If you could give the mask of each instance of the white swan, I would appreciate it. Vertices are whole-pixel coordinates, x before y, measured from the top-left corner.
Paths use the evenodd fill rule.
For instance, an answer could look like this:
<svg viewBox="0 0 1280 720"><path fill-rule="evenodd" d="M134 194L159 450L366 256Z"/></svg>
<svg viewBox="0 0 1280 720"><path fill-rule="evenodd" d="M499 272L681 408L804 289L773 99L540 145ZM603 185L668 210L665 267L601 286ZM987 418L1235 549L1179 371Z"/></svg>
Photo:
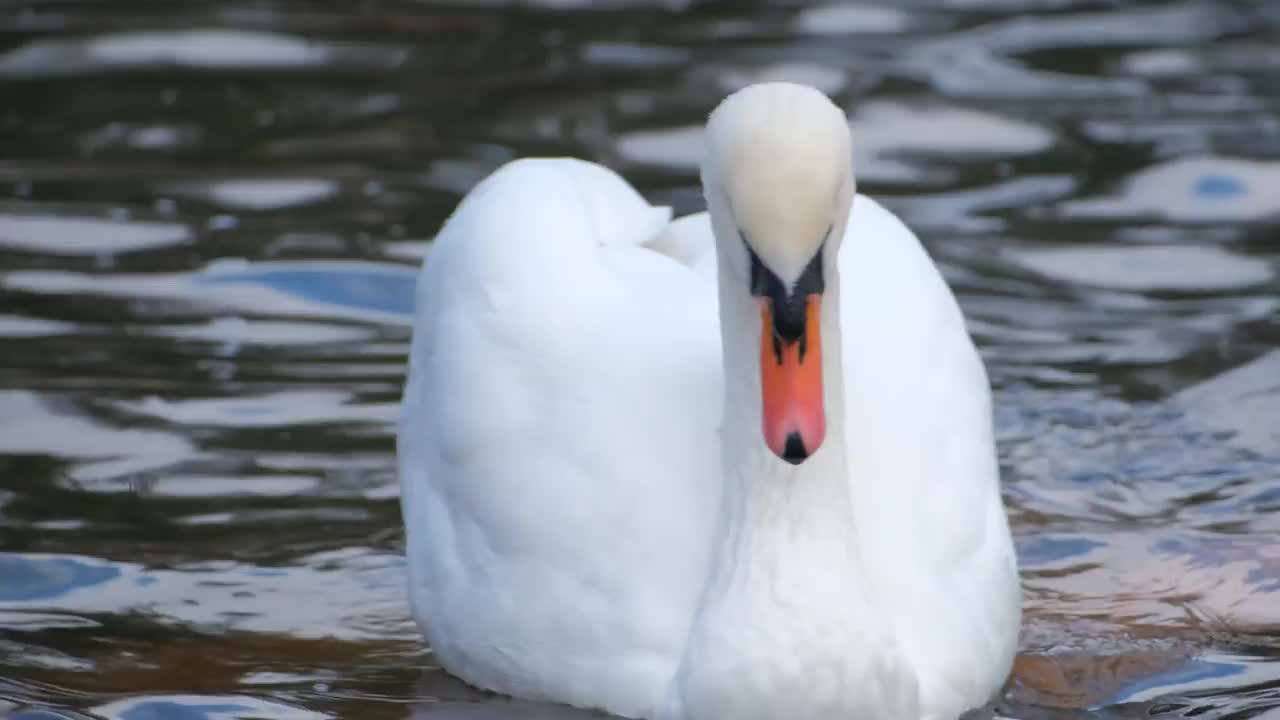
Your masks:
<svg viewBox="0 0 1280 720"><path fill-rule="evenodd" d="M422 274L398 448L413 612L442 666L474 685L519 697L597 708L626 716L675 720L775 718L951 718L989 701L1011 670L1020 619L1020 588L1010 534L999 491L987 378L951 292L913 234L893 214L854 190L847 119L823 94L801 85L753 85L727 98L710 117L702 179L710 213L671 223L669 210L651 207L617 175L597 165L570 159L519 160L496 171L467 196L439 234Z"/></svg>

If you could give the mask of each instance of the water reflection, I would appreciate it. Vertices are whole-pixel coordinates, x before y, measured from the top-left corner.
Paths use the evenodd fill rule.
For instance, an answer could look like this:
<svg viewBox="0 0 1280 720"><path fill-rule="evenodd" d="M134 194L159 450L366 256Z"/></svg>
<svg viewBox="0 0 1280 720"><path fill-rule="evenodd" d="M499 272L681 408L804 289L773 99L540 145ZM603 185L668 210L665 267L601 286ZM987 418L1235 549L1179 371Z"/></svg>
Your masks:
<svg viewBox="0 0 1280 720"><path fill-rule="evenodd" d="M702 209L696 179L700 123L719 95L757 80L792 79L822 87L850 111L860 184L916 227L958 292L997 389L996 428L1028 598L1023 651L998 717L1257 716L1280 709L1280 560L1273 539L1280 530L1280 356L1277 227L1280 217L1280 87L1275 81L1280 14L1268 5L1222 1L926 0L910 3L697 4L680 0L542 0L461 5L278 6L31 8L14 18L0 60L0 147L0 370L0 718L575 717L567 709L504 701L469 689L435 669L405 609L393 437L418 265L457 198L501 162L526 154L579 154L620 167L652 200L684 213Z"/></svg>
<svg viewBox="0 0 1280 720"><path fill-rule="evenodd" d="M226 180L207 182L181 182L165 187L164 192L175 196L199 199L229 211L253 211L276 210L318 203L332 199L339 191L339 185L335 181L323 178L258 178L256 179Z"/></svg>
<svg viewBox="0 0 1280 720"><path fill-rule="evenodd" d="M1083 219L1157 217L1174 223L1210 223L1258 221L1280 217L1280 201L1272 190L1280 180L1280 163L1208 157L1178 159L1143 170L1125 183L1124 191L1117 197L1079 199L1063 204L1060 211Z"/></svg>
<svg viewBox="0 0 1280 720"><path fill-rule="evenodd" d="M78 255L98 255L145 250L189 242L193 239L188 228L179 223L85 219L47 215L12 215L0 215L0 247L35 253Z"/></svg>
<svg viewBox="0 0 1280 720"><path fill-rule="evenodd" d="M95 715L112 720L322 720L332 716L327 714L307 711L298 708L244 696L203 697L194 695L174 695L117 701L93 708Z"/></svg>
<svg viewBox="0 0 1280 720"><path fill-rule="evenodd" d="M1238 256L1211 246L1141 246L1137 247L1073 247L1029 249L1010 254L1013 260L1022 266L1048 278L1073 284L1126 291L1152 292L1165 291L1200 292L1223 292L1248 289L1268 282L1275 277L1271 265L1263 260Z"/></svg>
<svg viewBox="0 0 1280 720"><path fill-rule="evenodd" d="M0 76L9 75L25 78L117 73L166 67L205 70L269 70L332 69L349 66L370 69L392 69L404 61L407 51L387 46L329 42L276 33L211 28L198 30L117 32L72 39L38 40L19 47L0 57Z"/></svg>
<svg viewBox="0 0 1280 720"><path fill-rule="evenodd" d="M36 560L15 555L2 555L0 559L0 573L6 580L4 589L0 591L0 601L11 607L18 607L22 604L63 598L71 592L84 588L91 588L119 577L121 571L117 568L95 561L69 557L59 557Z"/></svg>
<svg viewBox="0 0 1280 720"><path fill-rule="evenodd" d="M67 476L78 483L97 484L100 489L127 490L129 485L119 480L134 474L162 468L191 457L195 449L184 438L166 431L123 428L96 422L73 412L60 411L36 394L22 391L0 391L0 420L5 428L0 437L0 452L10 455L45 455L74 463Z"/></svg>
<svg viewBox="0 0 1280 720"><path fill-rule="evenodd" d="M380 321L406 325L412 322L416 268L388 264L343 262L254 263L233 259L219 261L193 273L132 275L128 274L88 274L54 271L16 271L0 277L0 286L32 293L62 295L68 294L147 298L205 303L217 306L219 310L258 314Z"/></svg>
<svg viewBox="0 0 1280 720"><path fill-rule="evenodd" d="M855 169L861 182L879 185L902 185L919 188L954 182L955 173L946 170L942 160L967 159L988 162L993 159L1015 157L1043 152L1054 143L1054 136L1042 127L988 113L933 103L908 105L884 101L870 101L851 110L851 125L858 140L854 149ZM701 155L702 126L697 124L682 127L638 130L618 137L617 152L627 161L640 165L655 165L670 170L695 172ZM931 158L931 163L913 163L906 157ZM805 81L800 77L787 80Z"/></svg>

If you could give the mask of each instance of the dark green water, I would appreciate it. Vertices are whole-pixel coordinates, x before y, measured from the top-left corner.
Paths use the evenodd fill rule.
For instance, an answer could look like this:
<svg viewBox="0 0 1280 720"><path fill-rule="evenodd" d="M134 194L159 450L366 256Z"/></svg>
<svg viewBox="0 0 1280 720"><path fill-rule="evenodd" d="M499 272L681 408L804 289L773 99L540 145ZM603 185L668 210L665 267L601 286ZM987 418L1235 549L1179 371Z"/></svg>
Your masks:
<svg viewBox="0 0 1280 720"><path fill-rule="evenodd" d="M852 114L861 190L885 201L921 234L958 292L997 386L997 429L1027 592L1025 647L999 714L1015 718L1280 717L1280 251L1280 5L1270 1L917 0L827 7L796 2L468 2L143 2L64 0L0 5L0 718L173 719L507 717L523 710L470 692L435 668L407 615L393 442L416 266L445 215L476 180L509 158L533 154L579 154L620 169L654 201L698 211L695 127L726 92L758 78L801 79L832 93Z"/></svg>

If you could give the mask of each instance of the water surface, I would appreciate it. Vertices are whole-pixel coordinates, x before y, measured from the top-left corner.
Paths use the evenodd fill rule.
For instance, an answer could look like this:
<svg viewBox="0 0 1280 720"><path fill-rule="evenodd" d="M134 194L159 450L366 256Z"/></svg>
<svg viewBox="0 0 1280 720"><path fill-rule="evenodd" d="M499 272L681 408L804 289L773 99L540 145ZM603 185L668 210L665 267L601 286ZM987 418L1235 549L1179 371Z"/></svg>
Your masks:
<svg viewBox="0 0 1280 720"><path fill-rule="evenodd" d="M411 319L413 276L441 222L467 188L504 161L529 154L572 154L608 163L679 214L701 209L696 173L698 125L723 94L755 80L789 78L822 87L850 111L861 190L883 200L918 230L958 293L995 384L1000 453L1028 596L1023 651L998 713L1014 718L1258 717L1280 713L1280 330L1280 9L1265 1L951 0L843 4L635 0L436 3L230 2L157 5L119 1L37 4L0 11L0 571L0 717L153 719L487 717L571 717L556 709L508 703L470 691L437 669L407 615L393 438Z"/></svg>

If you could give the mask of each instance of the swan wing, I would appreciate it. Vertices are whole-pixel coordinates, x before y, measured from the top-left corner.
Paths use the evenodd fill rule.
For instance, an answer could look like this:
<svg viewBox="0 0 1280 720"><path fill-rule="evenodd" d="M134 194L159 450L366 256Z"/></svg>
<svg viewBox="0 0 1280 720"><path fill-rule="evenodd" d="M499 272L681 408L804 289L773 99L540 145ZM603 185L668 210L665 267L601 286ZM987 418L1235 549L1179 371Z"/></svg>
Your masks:
<svg viewBox="0 0 1280 720"><path fill-rule="evenodd" d="M709 213L705 211L681 217L671 222L650 241L646 245L677 260L714 284L717 280L717 261L715 247L715 238L710 219Z"/></svg>
<svg viewBox="0 0 1280 720"><path fill-rule="evenodd" d="M865 564L886 616L892 618L898 641L916 667L925 717L950 717L987 702L1005 681L1016 649L1021 593L1010 533L1000 493L992 426L990 389L985 369L967 332L963 316L949 287L915 235L893 214L867 196L858 195L855 200L839 260L847 425L852 497Z"/></svg>
<svg viewBox="0 0 1280 720"><path fill-rule="evenodd" d="M650 206L616 174L597 165L565 158L511 162L480 183L463 201L440 233L419 277L415 325L398 444L412 607L440 663L475 686L532 699L547 699L629 715L645 714L659 701L677 664L706 568L720 486L717 430L722 387L715 286L675 255L648 246L667 229L670 212Z"/></svg>

